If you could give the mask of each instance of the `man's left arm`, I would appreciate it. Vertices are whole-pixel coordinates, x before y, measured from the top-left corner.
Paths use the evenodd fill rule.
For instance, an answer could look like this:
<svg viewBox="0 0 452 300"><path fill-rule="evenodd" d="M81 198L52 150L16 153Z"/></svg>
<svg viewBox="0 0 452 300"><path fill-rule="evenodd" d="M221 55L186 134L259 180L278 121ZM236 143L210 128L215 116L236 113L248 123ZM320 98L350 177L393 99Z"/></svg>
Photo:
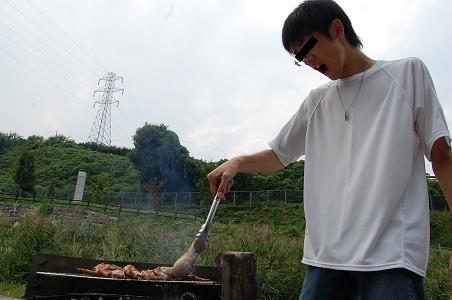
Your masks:
<svg viewBox="0 0 452 300"><path fill-rule="evenodd" d="M449 210L452 214L452 152L450 146L447 141L445 137L441 137L434 142L431 152L432 167L436 177L438 180L444 195L445 196L449 206Z"/></svg>

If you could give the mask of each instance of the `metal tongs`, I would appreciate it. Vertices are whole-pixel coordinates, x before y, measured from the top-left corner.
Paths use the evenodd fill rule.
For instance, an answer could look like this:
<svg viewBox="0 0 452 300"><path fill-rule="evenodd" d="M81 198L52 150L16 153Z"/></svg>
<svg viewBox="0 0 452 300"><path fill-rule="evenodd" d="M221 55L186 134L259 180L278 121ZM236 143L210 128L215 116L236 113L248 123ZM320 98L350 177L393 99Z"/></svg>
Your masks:
<svg viewBox="0 0 452 300"><path fill-rule="evenodd" d="M217 193L214 198L208 214L205 223L202 225L195 238L195 243L197 240L201 240L207 243L208 239L210 235L211 227L213 220L215 214L221 199L221 198Z"/></svg>
<svg viewBox="0 0 452 300"><path fill-rule="evenodd" d="M217 194L213 201L205 222L201 227L189 249L180 257L176 261L171 269L172 276L175 278L180 278L187 275L192 273L193 265L198 256L206 247L210 232L214 216L221 199L221 197Z"/></svg>

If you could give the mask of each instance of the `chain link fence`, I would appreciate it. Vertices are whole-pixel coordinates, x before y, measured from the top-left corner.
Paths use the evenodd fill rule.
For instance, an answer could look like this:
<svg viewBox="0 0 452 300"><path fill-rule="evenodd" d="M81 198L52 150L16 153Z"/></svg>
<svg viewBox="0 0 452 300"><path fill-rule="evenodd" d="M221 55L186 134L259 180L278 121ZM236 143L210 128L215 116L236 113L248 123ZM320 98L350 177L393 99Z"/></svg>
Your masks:
<svg viewBox="0 0 452 300"><path fill-rule="evenodd" d="M0 186L0 197L6 199L24 200L35 203L44 202L49 203L80 206L95 210L120 214L134 214L138 215L151 214L181 218L187 218L194 219L202 217L212 200L211 195L207 193L193 192L154 193L140 192L132 192L128 191L122 192L100 192L85 190L82 201L73 201L75 189L54 189L50 190L42 187L37 187L34 194L25 193L20 190L10 186ZM250 207L277 206L283 204L303 203L303 191L299 190L265 190L263 191L232 191L226 195L226 201L221 204L227 207ZM431 195L429 198L429 206L431 210L448 210L448 206L444 195Z"/></svg>

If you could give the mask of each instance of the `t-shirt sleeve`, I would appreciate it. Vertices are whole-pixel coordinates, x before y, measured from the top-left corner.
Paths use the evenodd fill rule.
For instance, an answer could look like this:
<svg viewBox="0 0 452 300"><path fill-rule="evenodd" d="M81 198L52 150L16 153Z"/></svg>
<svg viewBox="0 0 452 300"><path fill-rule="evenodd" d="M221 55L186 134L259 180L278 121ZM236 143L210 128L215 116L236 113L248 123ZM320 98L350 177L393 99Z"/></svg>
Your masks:
<svg viewBox="0 0 452 300"><path fill-rule="evenodd" d="M298 110L282 128L277 136L273 140L269 142L269 145L284 166L286 166L294 162L305 153L305 147L306 133L309 115L308 114L308 99L305 99Z"/></svg>
<svg viewBox="0 0 452 300"><path fill-rule="evenodd" d="M445 137L450 146L451 140L450 135L445 117L441 106L438 100L432 79L426 66L421 60L416 60L419 64L415 69L418 76L414 83L414 95L415 127L420 137L422 144L424 147L424 154L429 161L431 161L431 151L434 143L438 138Z"/></svg>

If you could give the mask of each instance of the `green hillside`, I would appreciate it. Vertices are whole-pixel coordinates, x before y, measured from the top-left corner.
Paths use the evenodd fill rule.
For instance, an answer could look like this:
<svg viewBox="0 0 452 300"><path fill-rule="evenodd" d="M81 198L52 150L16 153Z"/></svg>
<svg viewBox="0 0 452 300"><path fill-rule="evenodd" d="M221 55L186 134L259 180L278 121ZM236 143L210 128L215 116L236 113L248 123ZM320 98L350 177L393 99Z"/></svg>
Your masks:
<svg viewBox="0 0 452 300"><path fill-rule="evenodd" d="M0 185L7 186L13 186L13 175L16 163L19 155L22 150L27 149L33 152L36 160L36 186L41 187L48 187L53 179L56 188L73 188L76 182L78 171L83 171L87 172L86 188L91 189L97 180L97 176L102 173L108 174L108 189L113 190L128 189L136 187L138 180L137 173L127 156L109 153L104 153L90 149L88 146L78 144L71 140L63 136L51 137L47 139L37 136L33 136L26 139L22 139L16 135L7 135L3 134L0 138Z"/></svg>
<svg viewBox="0 0 452 300"><path fill-rule="evenodd" d="M206 175L225 160L221 160L217 162L207 162L191 157L187 149L180 144L176 133L169 131L166 126L145 124L134 136L134 142L140 147L132 149L91 144L78 144L66 137L61 135L45 138L38 136L31 136L25 139L14 133L10 134L0 133L0 186L13 187L14 183L13 179L18 159L23 150L31 151L35 158L35 187L50 187L52 180L54 186L59 189L74 189L78 171L87 172L86 190L94 190L100 173L107 177L105 190L114 191L134 191L143 187L142 182L147 182L151 179L160 180L166 183L160 191L193 191L208 192L209 186ZM240 191L281 190L303 190L304 161L301 160L277 172L266 174L237 174L231 190ZM428 182L430 195L441 195L441 190L437 181L429 178ZM130 159L135 158L135 166ZM143 135L144 129L150 131Z"/></svg>

